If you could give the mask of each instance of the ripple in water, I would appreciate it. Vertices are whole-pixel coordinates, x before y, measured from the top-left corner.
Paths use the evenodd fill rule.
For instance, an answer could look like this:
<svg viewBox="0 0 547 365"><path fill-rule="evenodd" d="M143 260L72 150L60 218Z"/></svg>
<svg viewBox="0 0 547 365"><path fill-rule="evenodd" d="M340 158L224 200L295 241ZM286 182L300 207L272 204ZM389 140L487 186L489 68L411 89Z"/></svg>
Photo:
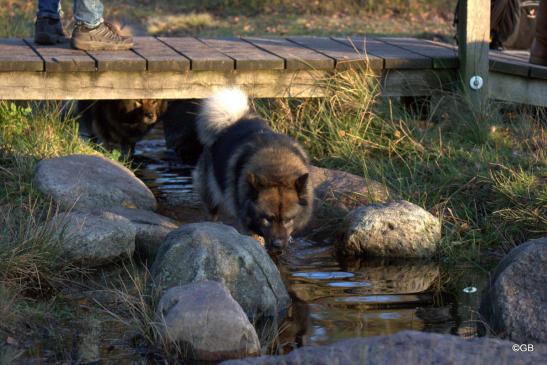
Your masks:
<svg viewBox="0 0 547 365"><path fill-rule="evenodd" d="M354 277L354 274L345 272L297 272L292 274L292 277L307 278L307 279L322 280L338 279L349 278Z"/></svg>

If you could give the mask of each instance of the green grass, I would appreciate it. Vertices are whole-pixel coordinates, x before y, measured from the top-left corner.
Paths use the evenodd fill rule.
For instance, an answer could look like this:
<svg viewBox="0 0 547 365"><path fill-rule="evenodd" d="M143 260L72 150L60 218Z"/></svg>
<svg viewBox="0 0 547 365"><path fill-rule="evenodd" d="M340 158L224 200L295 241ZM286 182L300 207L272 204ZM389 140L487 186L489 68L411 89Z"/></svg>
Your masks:
<svg viewBox="0 0 547 365"><path fill-rule="evenodd" d="M36 10L35 9L37 2L31 1L0 0L0 37L6 37L4 38L26 36L31 35L32 28L31 27Z"/></svg>
<svg viewBox="0 0 547 365"><path fill-rule="evenodd" d="M312 34L317 35L341 36L353 34L383 34L412 35L427 38L438 38L450 41L454 32L452 25L452 15L455 4L454 0L446 2L438 0L393 0L381 2L344 0L320 2L278 0L273 2L261 0L243 1L230 0L176 1L153 2L145 0L116 0L105 3L105 19L114 20L125 26L136 35L150 34L179 36L190 35L213 36L223 36L266 35L275 36ZM0 37L31 37L36 9L36 1L0 0ZM70 31L72 23L72 1L63 0L62 5L65 13L64 22L65 28ZM405 11L399 11L404 7Z"/></svg>
<svg viewBox="0 0 547 365"><path fill-rule="evenodd" d="M46 105L42 107L19 106L3 100L0 104L0 204L3 208L0 212L0 279L4 282L13 281L39 287L43 286L65 271L58 257L54 233L43 224L55 211L55 206L39 193L34 186L32 179L35 166L40 159L75 153L98 153L78 138L74 120L68 120L66 124L60 121L60 109Z"/></svg>
<svg viewBox="0 0 547 365"><path fill-rule="evenodd" d="M464 257L476 261L485 253L491 251L504 252L525 240L547 234L547 175L545 114L507 106L492 104L484 115L475 118L460 96L448 94L433 100L431 108L438 111L435 120L423 120L407 112L400 105L378 96L378 86L372 78L349 71L330 81L334 92L330 98L304 101L292 100L279 100L261 105L263 114L271 117L271 125L283 132L291 134L303 143L316 164L348 171L382 182L403 198L422 206L436 215L443 221L444 229L440 258L454 262Z"/></svg>
<svg viewBox="0 0 547 365"><path fill-rule="evenodd" d="M453 30L451 25L454 2L428 1L392 1L379 3L340 0L327 2L289 1L219 1L211 0L200 2L193 1L185 2L168 1L152 5L144 1L132 7L133 1L117 0L109 15L129 24L136 32L176 36L192 35L209 36L243 36L247 35L264 36L306 35L341 36L351 34L383 34L414 35L428 38L439 37L446 40L450 40ZM406 12L396 11L401 3L405 3Z"/></svg>
<svg viewBox="0 0 547 365"><path fill-rule="evenodd" d="M17 341L37 337L54 322L61 320L73 310L74 303L65 303L60 294L67 284L85 272L81 269L66 262L60 254L58 247L61 238L47 222L57 211L56 206L44 196L38 192L33 182L33 173L38 160L76 153L96 154L101 153L78 137L76 120L68 115L63 121L61 104L45 103L16 104L8 101L0 101L0 298L0 311L10 315L2 315L3 320L0 324L0 338L11 337ZM14 352L12 347L0 348L0 358L21 355L21 352ZM54 333L52 327L46 331ZM54 339L52 343L59 342Z"/></svg>

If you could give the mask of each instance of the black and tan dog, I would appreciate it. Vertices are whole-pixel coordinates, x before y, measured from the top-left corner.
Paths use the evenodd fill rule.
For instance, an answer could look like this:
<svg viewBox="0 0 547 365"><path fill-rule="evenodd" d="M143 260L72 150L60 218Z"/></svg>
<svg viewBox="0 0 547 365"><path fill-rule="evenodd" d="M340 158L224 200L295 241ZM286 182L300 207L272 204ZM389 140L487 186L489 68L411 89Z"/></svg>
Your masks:
<svg viewBox="0 0 547 365"><path fill-rule="evenodd" d="M80 101L78 104L78 110L81 115L80 124L80 129L81 133L91 138L94 142L102 144L106 149L111 150L115 148L119 148L124 156L128 157L133 155L136 142L142 139L159 120L160 115L166 110L167 102L163 100L151 99L144 99L140 100L112 100L90 101Z"/></svg>
<svg viewBox="0 0 547 365"><path fill-rule="evenodd" d="M311 217L313 198L313 191L309 175L308 157L299 144L286 135L275 133L268 126L265 121L250 110L247 95L238 89L222 89L203 102L197 118L197 131L200 142L205 146L194 173L194 185L212 216L216 219L219 209L237 219L240 227L245 233L254 233L264 237L267 248L283 249L288 243L292 233L304 227Z"/></svg>

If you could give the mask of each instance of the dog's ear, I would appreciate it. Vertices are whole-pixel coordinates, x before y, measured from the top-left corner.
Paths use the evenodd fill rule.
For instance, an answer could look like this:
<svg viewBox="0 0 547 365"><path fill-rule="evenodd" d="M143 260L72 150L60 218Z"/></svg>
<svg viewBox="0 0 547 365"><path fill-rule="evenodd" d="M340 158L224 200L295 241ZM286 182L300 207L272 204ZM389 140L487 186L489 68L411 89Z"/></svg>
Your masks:
<svg viewBox="0 0 547 365"><path fill-rule="evenodd" d="M302 197L306 195L307 190L307 186L309 179L309 173L304 173L295 180L295 188L299 197Z"/></svg>
<svg viewBox="0 0 547 365"><path fill-rule="evenodd" d="M137 108L138 108L143 105L142 104L139 100L120 100L118 105L119 105L120 112L127 113L131 112Z"/></svg>
<svg viewBox="0 0 547 365"><path fill-rule="evenodd" d="M247 176L247 183L248 183L253 200L255 200L258 196L259 191L263 189L265 185L265 181L263 177L259 175L253 173L249 173Z"/></svg>

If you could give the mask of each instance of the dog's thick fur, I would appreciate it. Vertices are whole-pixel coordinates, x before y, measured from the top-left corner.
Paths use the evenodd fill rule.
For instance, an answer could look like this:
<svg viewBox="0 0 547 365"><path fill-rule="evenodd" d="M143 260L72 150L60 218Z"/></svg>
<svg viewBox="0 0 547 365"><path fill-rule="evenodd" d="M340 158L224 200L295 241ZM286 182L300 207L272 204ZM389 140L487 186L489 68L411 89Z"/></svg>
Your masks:
<svg viewBox="0 0 547 365"><path fill-rule="evenodd" d="M313 198L313 190L309 175L308 157L299 144L287 136L273 132L262 119L250 110L247 95L238 89L222 89L203 102L197 118L197 132L200 142L205 146L194 173L194 184L210 214L215 218L220 209L236 218L240 227L246 233L254 233L264 237L267 248L284 248L289 241L292 233L304 227L311 217Z"/></svg>
<svg viewBox="0 0 547 365"><path fill-rule="evenodd" d="M143 138L158 121L162 113L166 110L167 102L163 100L149 99L143 99L141 100L104 100L92 102L88 101L80 101L78 104L78 110L81 114L80 125L80 130L95 142L100 143L107 149L111 150L119 147L123 155L128 157L133 155L136 142Z"/></svg>

